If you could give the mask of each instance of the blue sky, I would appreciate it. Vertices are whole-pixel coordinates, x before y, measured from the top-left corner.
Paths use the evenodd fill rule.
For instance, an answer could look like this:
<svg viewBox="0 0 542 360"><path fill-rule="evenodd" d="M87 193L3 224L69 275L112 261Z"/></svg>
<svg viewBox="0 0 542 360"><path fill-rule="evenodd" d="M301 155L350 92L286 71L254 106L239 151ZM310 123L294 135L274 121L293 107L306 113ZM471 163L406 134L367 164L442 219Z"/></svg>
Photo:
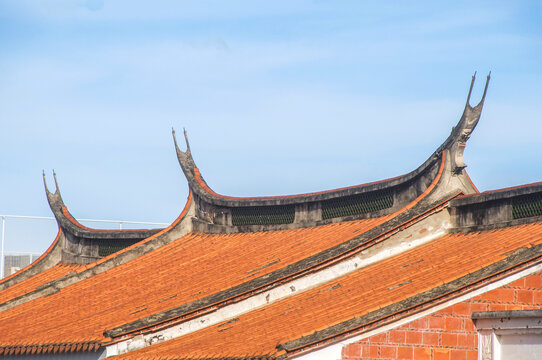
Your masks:
<svg viewBox="0 0 542 360"><path fill-rule="evenodd" d="M41 172L45 168L51 182L51 169L57 172L64 200L75 217L170 222L182 211L188 188L176 159L170 129L187 127L194 157L207 182L219 193L242 196L289 194L323 190L387 178L411 171L424 161L446 137L462 113L472 73L479 71L472 102L479 101L487 72L493 73L481 121L464 152L469 174L481 191L542 181L541 145L542 91L542 6L536 1L410 1L166 1L142 2L124 1L0 0L0 163L2 168L0 213L51 216L42 187ZM6 251L43 251L52 240L56 226L12 221Z"/></svg>

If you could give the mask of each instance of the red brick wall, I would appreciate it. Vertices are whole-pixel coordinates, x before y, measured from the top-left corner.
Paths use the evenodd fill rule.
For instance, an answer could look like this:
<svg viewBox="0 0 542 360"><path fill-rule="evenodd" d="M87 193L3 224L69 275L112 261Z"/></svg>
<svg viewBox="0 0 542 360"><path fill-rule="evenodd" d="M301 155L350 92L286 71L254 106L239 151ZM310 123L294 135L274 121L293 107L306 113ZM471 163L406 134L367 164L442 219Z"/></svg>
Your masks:
<svg viewBox="0 0 542 360"><path fill-rule="evenodd" d="M478 340L477 333L473 323L470 318L471 312L486 311L519 310L538 309L542 308L542 272L533 275L527 276L510 284L449 307L391 330L343 347L342 354L342 360L397 359L434 360L476 360Z"/></svg>

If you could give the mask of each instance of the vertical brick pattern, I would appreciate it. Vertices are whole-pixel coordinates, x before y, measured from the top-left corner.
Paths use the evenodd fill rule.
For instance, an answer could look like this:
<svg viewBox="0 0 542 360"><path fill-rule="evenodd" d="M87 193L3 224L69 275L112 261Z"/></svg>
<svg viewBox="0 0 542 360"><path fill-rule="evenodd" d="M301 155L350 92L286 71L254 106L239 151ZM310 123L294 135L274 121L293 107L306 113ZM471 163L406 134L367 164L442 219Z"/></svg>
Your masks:
<svg viewBox="0 0 542 360"><path fill-rule="evenodd" d="M477 360L478 352L478 337L474 324L470 318L471 312L490 311L519 310L541 309L542 305L542 272L519 279L514 282L452 306L388 331L352 344L345 345L342 350L342 360L393 360L397 359L408 360Z"/></svg>

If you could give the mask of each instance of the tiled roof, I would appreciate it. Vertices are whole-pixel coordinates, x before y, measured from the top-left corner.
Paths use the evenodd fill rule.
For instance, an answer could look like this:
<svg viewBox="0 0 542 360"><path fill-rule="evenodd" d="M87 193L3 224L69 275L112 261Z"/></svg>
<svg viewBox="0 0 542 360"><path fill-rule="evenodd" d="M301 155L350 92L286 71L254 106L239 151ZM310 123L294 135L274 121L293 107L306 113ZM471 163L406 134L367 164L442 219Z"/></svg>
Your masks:
<svg viewBox="0 0 542 360"><path fill-rule="evenodd" d="M61 289L55 294L30 301L0 313L0 346L39 344L74 343L105 340L103 332L113 327L193 301L264 275L322 251L356 236L389 218L381 217L319 226L311 228L251 233L225 234L212 234L192 233L128 262Z"/></svg>
<svg viewBox="0 0 542 360"><path fill-rule="evenodd" d="M415 307L454 292L458 293L462 289L533 259L540 261L542 254L542 223L533 223L524 225L483 232L449 234L419 247L362 269L326 284L242 315L238 317L184 336L122 355L118 359L227 358L249 358L254 355L282 355L286 352L280 348L290 349L309 344L313 341L323 341L340 333L359 329L383 318L408 310L408 306Z"/></svg>
<svg viewBox="0 0 542 360"><path fill-rule="evenodd" d="M79 344L108 341L106 331L140 319L180 308L189 316L199 310L269 285L325 261L329 256L321 256L333 248L331 256L336 256L402 224L420 212L427 211L428 205L418 205L435 187L441 176L445 160L442 156L440 169L432 184L414 201L394 214L373 218L334 223L306 228L259 232L228 234L191 233L129 261L62 288L50 295L25 302L0 313L0 349L20 345L23 352L41 345ZM91 264L79 271L93 271ZM366 238L360 237L363 233L372 234ZM303 261L307 263L298 268L298 263ZM96 266L108 258L95 262ZM189 209L187 205L180 217ZM375 232L379 225L383 228Z"/></svg>
<svg viewBox="0 0 542 360"><path fill-rule="evenodd" d="M82 265L68 264L58 263L58 264L27 279L17 283L7 288L0 292L0 304L1 304L33 291L45 284L51 281L61 278L69 273L85 267Z"/></svg>
<svg viewBox="0 0 542 360"><path fill-rule="evenodd" d="M43 267L34 267L27 275L3 284L8 289L0 294L0 305L4 297L10 302L0 308L0 355L90 351L128 339L135 334L152 331L214 311L222 306L242 300L252 301L252 296L291 280L309 281L305 291L276 302L244 314L179 338L127 354L125 358L222 358L265 359L285 356L289 352L356 331L370 323L423 304L482 280L524 260L540 256L542 225L533 224L477 233L424 236L423 241L433 241L391 258L374 256L382 261L364 268L355 263L350 274L338 278L332 265L341 266L366 249L392 236L391 244L402 239L400 231L434 214L449 214L442 209L458 194L476 191L465 172L462 155L465 143L479 120L489 80L489 75L482 99L474 108L468 103L475 80L473 76L466 106L460 121L442 145L420 166L409 174L379 182L329 191L289 196L240 199L216 194L204 181L192 158L186 133L186 153L180 150L174 137L179 162L191 189L187 206L175 223L161 231L95 231L79 224L64 206L54 172L56 191L51 193L44 182L48 199L65 239L81 247L81 238L94 247L94 240L135 239L130 247L85 266L69 267L56 263L59 259L50 257ZM320 213L323 202L341 198L358 199L379 192L397 202L365 219L344 215L327 218ZM295 205L294 223L284 224L259 224L253 227L235 224L231 209ZM317 287L310 276L320 276L322 268L336 279ZM506 263L507 254L525 246L534 248ZM64 261L94 261L68 256L62 252ZM402 243L395 251L403 251L414 243ZM446 219L438 233L442 234L448 223ZM470 256L475 245L478 257ZM382 255L385 251L377 246L375 251ZM263 227L259 225L282 225L278 227Z"/></svg>

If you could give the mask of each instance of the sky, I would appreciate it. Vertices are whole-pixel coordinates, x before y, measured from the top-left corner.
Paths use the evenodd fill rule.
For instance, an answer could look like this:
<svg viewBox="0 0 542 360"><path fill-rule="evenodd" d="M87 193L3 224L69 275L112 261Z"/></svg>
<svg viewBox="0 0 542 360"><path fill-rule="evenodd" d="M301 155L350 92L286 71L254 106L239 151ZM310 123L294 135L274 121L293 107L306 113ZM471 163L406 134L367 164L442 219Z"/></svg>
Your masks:
<svg viewBox="0 0 542 360"><path fill-rule="evenodd" d="M53 191L52 169L56 171L64 201L75 218L114 219L171 223L181 212L188 194L188 186L177 161L171 135L172 126L180 137L184 127L188 132L193 157L209 185L219 193L236 196L283 195L331 189L393 177L414 170L442 143L462 115L472 75L478 72L471 102L475 106L482 93L486 75L491 71L491 80L481 120L464 150L468 173L480 191L542 181L541 147L542 143L542 5L535 1L280 1L167 1L139 2L120 0L0 0L0 214L52 216L44 193L41 174L44 169ZM57 228L53 221L7 219L5 251L43 252L53 241Z"/></svg>

